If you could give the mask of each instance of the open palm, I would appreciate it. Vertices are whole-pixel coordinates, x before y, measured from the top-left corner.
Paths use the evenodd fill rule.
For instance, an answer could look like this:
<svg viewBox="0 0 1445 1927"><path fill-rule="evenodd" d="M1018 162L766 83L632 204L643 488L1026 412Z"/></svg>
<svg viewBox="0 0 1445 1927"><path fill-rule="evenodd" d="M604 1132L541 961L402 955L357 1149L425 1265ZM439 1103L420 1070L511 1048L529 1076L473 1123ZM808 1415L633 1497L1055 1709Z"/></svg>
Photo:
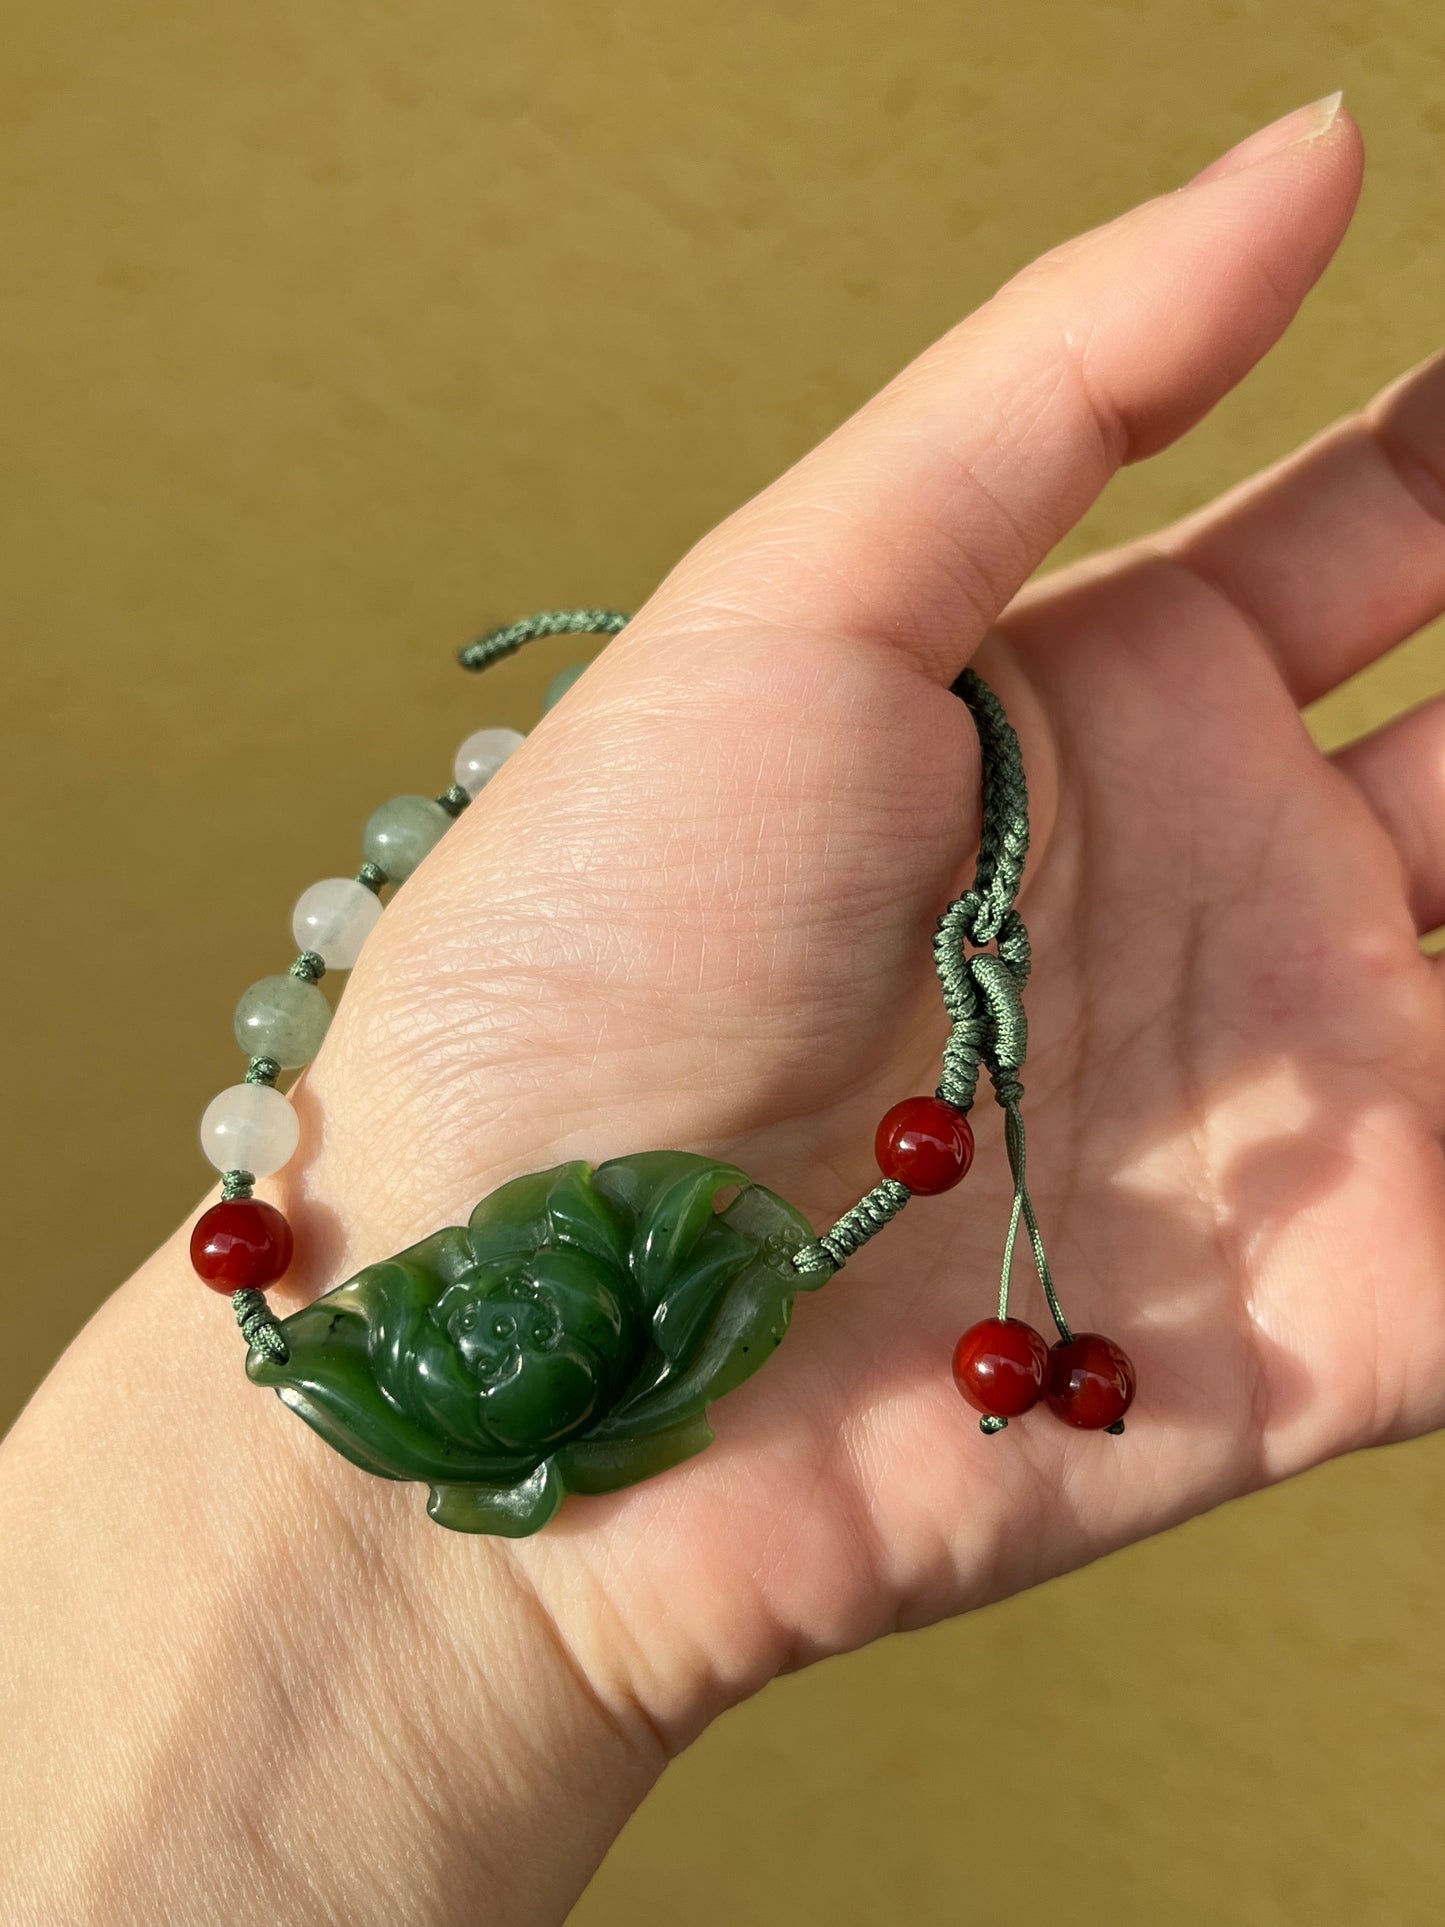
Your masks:
<svg viewBox="0 0 1445 1927"><path fill-rule="evenodd" d="M995 1113L965 1186L908 1211L799 1310L779 1359L712 1413L718 1440L700 1459L611 1499L578 1499L541 1539L507 1548L585 1661L678 1734L780 1667L997 1596L1335 1452L1438 1425L1445 1411L1445 999L1417 937L1445 914L1445 867L1419 836L1440 794L1445 718L1432 708L1331 761L1311 745L1299 709L1445 606L1445 540L1430 482L1431 425L1445 419L1445 373L1428 367L1289 462L1186 524L1014 593L1114 469L1188 427L1275 338L1347 225L1358 178L1358 136L1343 117L1321 134L1155 201L1038 262L690 554L471 810L384 919L300 1100L317 1136L308 1188L347 1201L346 1246L313 1253L316 1284L463 1213L496 1182L544 1164L666 1146L719 1152L826 1224L873 1182L873 1126L896 1099L933 1088L946 1027L928 949L936 915L966 881L977 831L978 740L949 682L971 658L1009 705L1029 770L1036 835L1020 907L1035 941L1027 1096L1033 1189L1072 1324L1114 1334L1138 1363L1141 1391L1124 1438L1074 1433L1042 1410L985 1439L949 1381L951 1343L992 1307L1011 1189ZM372 1486L339 1462L328 1474L409 1534L430 1534L411 1491ZM434 1533L425 1557L458 1579L479 1548ZM1015 1309L1046 1325L1036 1281L1017 1267Z"/></svg>
<svg viewBox="0 0 1445 1927"><path fill-rule="evenodd" d="M1300 709L1445 610L1445 356L1423 365L1283 463L1177 525L1067 570L1034 574L1116 471L1187 431L1277 340L1346 231L1362 175L1359 130L1329 102L1263 132L1195 178L1029 265L786 473L699 541L394 896L362 953L319 1054L294 1086L300 1154L260 1187L296 1226L297 1263L270 1296L280 1314L446 1225L520 1173L666 1147L726 1157L826 1227L874 1183L874 1125L894 1102L935 1088L948 1027L930 954L937 916L971 880L979 831L979 743L954 681L973 662L1002 697L1024 748L1034 835L1019 905L1034 940L1025 1089L1030 1184L1069 1321L1114 1336L1135 1359L1140 1389L1122 1437L1070 1429L1043 1406L987 1437L950 1382L953 1341L994 1307L1011 1197L1000 1111L980 1102L975 1166L956 1190L917 1199L820 1289L799 1293L790 1336L766 1367L714 1405L708 1450L626 1491L569 1499L545 1530L519 1541L437 1530L418 1486L368 1476L247 1379L227 1306L196 1286L181 1225L81 1331L2 1444L0 1852L17 1921L558 1921L672 1751L778 1670L999 1597L1328 1456L1445 1424L1445 987L1419 939L1445 923L1445 700L1325 758ZM1013 1310L1048 1329L1025 1250Z"/></svg>
<svg viewBox="0 0 1445 1927"><path fill-rule="evenodd" d="M1445 915L1445 862L1420 841L1445 776L1445 717L1432 708L1330 762L1312 746L1299 708L1445 606L1445 535L1429 491L1430 425L1445 423L1445 371L1431 366L1269 476L1153 539L1018 590L1119 464L1163 446L1229 388L1276 337L1345 230L1359 177L1359 137L1344 117L1313 137L1159 199L1039 261L687 557L407 885L367 948L322 1055L297 1092L312 1156L290 1202L309 1257L306 1293L448 1221L519 1171L666 1145L726 1155L825 1225L874 1181L873 1126L893 1101L934 1087L946 1026L928 948L937 913L968 879L978 824L977 738L949 682L970 658L1000 693L1023 740L1035 834L1020 907L1035 943L1026 1092L1032 1187L1071 1322L1114 1335L1135 1358L1141 1390L1124 1437L1074 1433L1042 1409L987 1439L950 1383L952 1341L993 1306L1010 1193L998 1114L981 1102L976 1166L956 1192L919 1200L821 1291L799 1297L791 1338L768 1368L714 1409L715 1446L652 1484L570 1505L539 1538L503 1547L434 1532L413 1489L367 1481L279 1410L266 1417L371 1534L400 1535L464 1627L478 1560L504 1560L529 1582L598 1686L635 1699L674 1739L779 1668L1000 1595L1332 1453L1437 1425L1445 1414L1445 999L1417 937ZM1020 1264L1015 1310L1044 1325L1036 1283Z"/></svg>

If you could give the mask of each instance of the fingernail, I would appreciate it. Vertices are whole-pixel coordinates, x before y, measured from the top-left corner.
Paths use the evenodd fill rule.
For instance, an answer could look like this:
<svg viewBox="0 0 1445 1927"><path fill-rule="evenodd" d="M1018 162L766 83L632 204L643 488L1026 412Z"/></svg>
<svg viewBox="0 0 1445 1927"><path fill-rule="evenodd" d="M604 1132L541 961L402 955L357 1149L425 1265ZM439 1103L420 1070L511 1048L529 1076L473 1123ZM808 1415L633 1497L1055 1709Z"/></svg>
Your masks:
<svg viewBox="0 0 1445 1927"><path fill-rule="evenodd" d="M1342 102L1342 89L1299 108L1256 131L1211 163L1186 184L1191 186L1239 172L1294 145L1317 138L1328 130L1338 115Z"/></svg>

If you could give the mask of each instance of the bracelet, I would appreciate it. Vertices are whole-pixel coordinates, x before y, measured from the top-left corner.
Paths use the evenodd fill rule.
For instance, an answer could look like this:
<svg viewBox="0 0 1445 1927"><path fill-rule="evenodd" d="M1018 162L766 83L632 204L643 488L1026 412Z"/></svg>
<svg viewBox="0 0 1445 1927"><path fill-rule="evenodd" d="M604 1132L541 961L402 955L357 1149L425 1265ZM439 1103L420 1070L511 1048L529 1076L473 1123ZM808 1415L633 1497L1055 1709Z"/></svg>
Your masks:
<svg viewBox="0 0 1445 1927"><path fill-rule="evenodd" d="M374 1475L429 1484L428 1516L449 1529L524 1536L547 1524L567 1493L610 1493L674 1466L712 1442L706 1407L754 1373L784 1338L796 1291L818 1289L916 1196L938 1195L963 1180L974 1158L970 1113L983 1066L1002 1111L1014 1195L1001 1266L997 1314L967 1329L952 1352L953 1381L991 1435L1041 1401L1072 1427L1120 1433L1136 1387L1132 1363L1101 1333L1071 1331L1059 1301L1027 1183L1023 1091L1030 940L1015 905L1029 843L1027 791L1019 741L995 693L970 667L952 685L973 716L982 749L982 833L974 883L940 915L932 951L950 1026L937 1091L897 1102L876 1127L879 1181L821 1236L796 1208L733 1165L678 1150L642 1151L592 1166L579 1159L511 1180L481 1200L464 1226L447 1226L278 1320L263 1294L290 1266L294 1236L282 1212L251 1194L256 1178L277 1173L296 1152L300 1124L276 1078L315 1056L332 1014L317 982L326 970L350 970L383 909L380 890L404 881L523 739L514 729L479 729L457 751L454 784L438 796L402 795L379 807L366 823L359 871L311 885L296 903L291 929L301 951L287 973L253 983L236 1006L235 1035L250 1061L243 1081L218 1094L201 1119L202 1148L222 1176L222 1198L199 1216L189 1240L192 1265L205 1284L231 1295L252 1381L270 1387L338 1452ZM629 618L612 610L545 611L490 632L459 652L463 667L479 671L542 635L616 635ZM1013 1257L1022 1224L1059 1338L1054 1344L1008 1311ZM550 709L588 667L579 663L553 681L543 706Z"/></svg>

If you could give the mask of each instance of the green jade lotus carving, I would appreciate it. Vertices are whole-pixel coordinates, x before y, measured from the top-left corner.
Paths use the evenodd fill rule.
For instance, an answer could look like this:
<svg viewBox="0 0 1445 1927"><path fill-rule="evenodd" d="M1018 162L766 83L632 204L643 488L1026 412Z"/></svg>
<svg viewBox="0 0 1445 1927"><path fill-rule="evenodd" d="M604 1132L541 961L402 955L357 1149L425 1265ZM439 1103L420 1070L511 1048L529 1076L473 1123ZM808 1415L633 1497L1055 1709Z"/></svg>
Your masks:
<svg viewBox="0 0 1445 1927"><path fill-rule="evenodd" d="M526 1536L548 1523L568 1491L597 1494L626 1487L696 1454L714 1438L704 1409L764 1364L787 1330L795 1292L824 1283L829 1273L799 1273L790 1258L816 1234L798 1210L732 1166L681 1151L651 1151L590 1166L580 1160L517 1178L483 1199L464 1227L449 1227L362 1271L278 1324L290 1354L285 1361L253 1345L246 1368L345 1456L372 1474L430 1484L429 1516L455 1530ZM735 1186L737 1197L717 1211L719 1194Z"/></svg>

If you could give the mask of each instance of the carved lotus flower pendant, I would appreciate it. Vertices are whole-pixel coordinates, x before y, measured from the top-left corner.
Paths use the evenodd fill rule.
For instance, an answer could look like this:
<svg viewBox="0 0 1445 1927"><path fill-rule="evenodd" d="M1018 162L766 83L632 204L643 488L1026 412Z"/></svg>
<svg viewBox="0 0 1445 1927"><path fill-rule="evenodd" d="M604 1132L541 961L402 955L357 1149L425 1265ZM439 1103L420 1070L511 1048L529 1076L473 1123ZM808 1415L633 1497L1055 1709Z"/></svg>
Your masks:
<svg viewBox="0 0 1445 1927"><path fill-rule="evenodd" d="M734 1167L681 1151L654 1151L613 1159L595 1168L577 1161L515 1179L483 1199L464 1227L449 1227L361 1272L280 1323L289 1358L252 1348L246 1367L345 1456L375 1475L430 1484L429 1516L450 1529L524 1536L547 1524L567 1492L606 1493L651 1476L702 1450L713 1439L705 1408L765 1363L787 1330L794 1294L827 1278L794 1270L791 1255L815 1235L802 1213ZM735 1187L738 1195L718 1211L719 1194Z"/></svg>

